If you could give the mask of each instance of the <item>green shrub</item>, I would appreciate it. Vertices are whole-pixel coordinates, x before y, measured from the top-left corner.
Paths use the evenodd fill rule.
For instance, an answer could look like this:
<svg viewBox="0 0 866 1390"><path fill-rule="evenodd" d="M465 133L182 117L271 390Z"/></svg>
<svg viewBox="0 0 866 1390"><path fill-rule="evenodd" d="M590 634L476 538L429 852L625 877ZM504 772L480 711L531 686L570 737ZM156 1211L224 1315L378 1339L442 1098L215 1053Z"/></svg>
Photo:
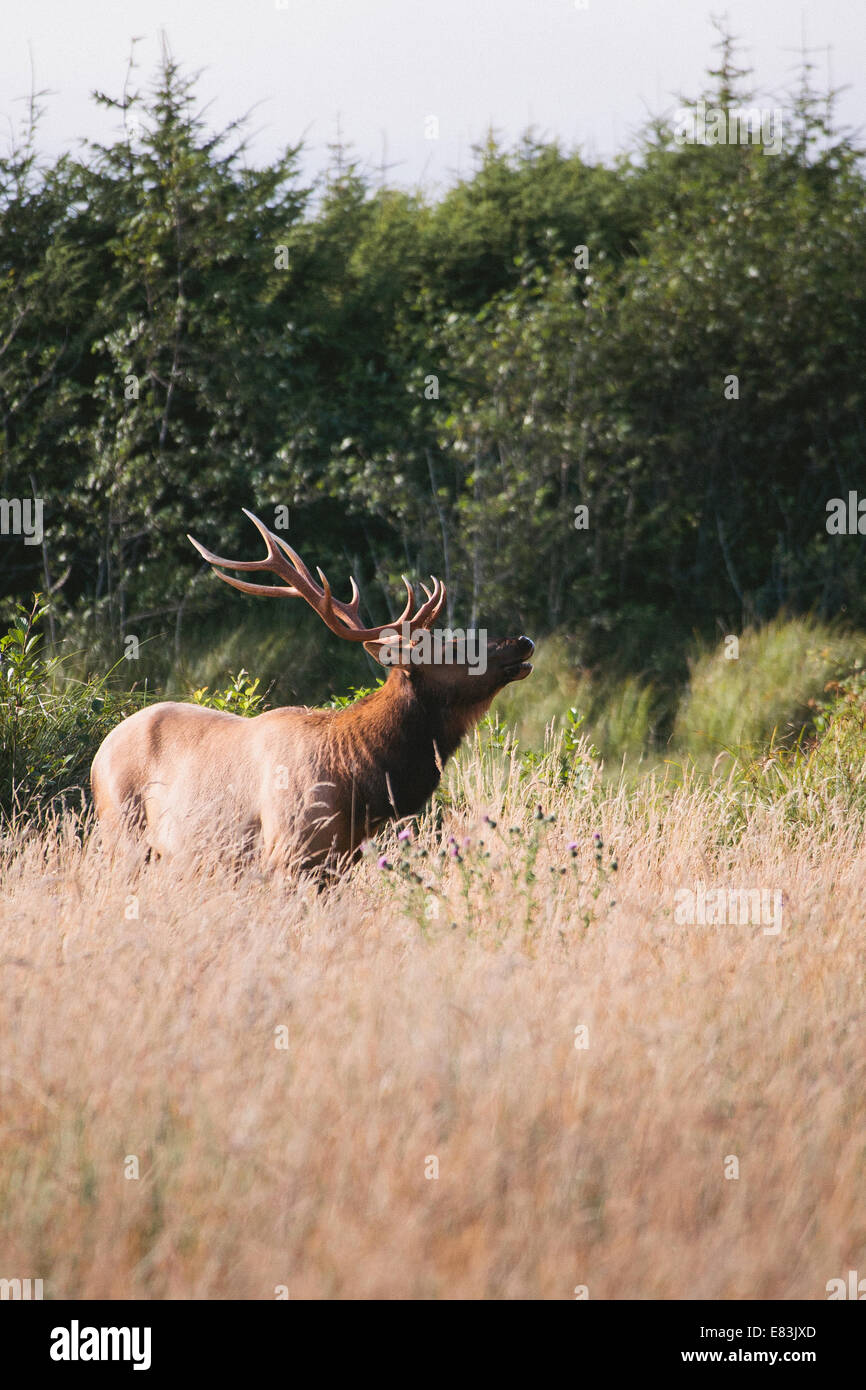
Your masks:
<svg viewBox="0 0 866 1390"><path fill-rule="evenodd" d="M848 802L866 803L866 672L860 667L843 681L829 683L827 699L816 702L814 718L815 739L797 751L807 780L813 785L820 781L832 796L840 796Z"/></svg>
<svg viewBox="0 0 866 1390"><path fill-rule="evenodd" d="M375 686L363 687L349 686L347 695L332 695L330 699L324 703L323 708L337 710L347 708L379 688L384 684L384 679L380 679Z"/></svg>
<svg viewBox="0 0 866 1390"><path fill-rule="evenodd" d="M78 681L63 679L61 658L45 658L41 653L42 635L37 629L49 609L39 593L34 595L31 606L17 603L11 626L0 639L0 820L12 820L20 815L39 816L57 801L81 808L88 802L89 766L99 745L113 726L144 703L144 693L112 691L105 676Z"/></svg>
<svg viewBox="0 0 866 1390"><path fill-rule="evenodd" d="M210 693L209 687L203 686L191 692L191 702L198 705L240 715L244 717L251 717L263 712L262 707L265 697L263 693L258 693L259 678L252 679L246 669L242 667L235 676L230 673L231 684L223 690Z"/></svg>

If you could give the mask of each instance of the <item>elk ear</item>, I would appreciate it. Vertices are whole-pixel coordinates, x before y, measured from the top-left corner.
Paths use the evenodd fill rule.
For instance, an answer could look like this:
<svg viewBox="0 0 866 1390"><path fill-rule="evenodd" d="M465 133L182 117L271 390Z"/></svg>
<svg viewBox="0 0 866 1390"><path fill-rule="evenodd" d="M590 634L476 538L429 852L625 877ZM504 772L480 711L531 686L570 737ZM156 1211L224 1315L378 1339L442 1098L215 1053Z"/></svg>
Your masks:
<svg viewBox="0 0 866 1390"><path fill-rule="evenodd" d="M386 640L377 639L363 642L364 648L379 664L387 669L397 666L405 668L410 665L410 649L407 643L404 643L398 633L386 631L382 634Z"/></svg>

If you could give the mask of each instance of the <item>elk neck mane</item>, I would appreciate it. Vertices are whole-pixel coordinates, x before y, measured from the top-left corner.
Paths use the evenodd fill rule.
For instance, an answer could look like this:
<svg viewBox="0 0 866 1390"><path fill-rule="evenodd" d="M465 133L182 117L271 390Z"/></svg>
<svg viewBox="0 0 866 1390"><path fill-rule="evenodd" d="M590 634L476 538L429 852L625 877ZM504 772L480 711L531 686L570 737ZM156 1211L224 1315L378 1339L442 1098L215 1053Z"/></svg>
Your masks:
<svg viewBox="0 0 866 1390"><path fill-rule="evenodd" d="M384 819L396 813L401 816L417 813L438 785L444 764L459 745L468 729L481 717L491 703L489 699L469 704L426 696L403 670L393 667L384 685L330 717L325 751L328 775L353 782L359 802L367 807L372 819Z"/></svg>

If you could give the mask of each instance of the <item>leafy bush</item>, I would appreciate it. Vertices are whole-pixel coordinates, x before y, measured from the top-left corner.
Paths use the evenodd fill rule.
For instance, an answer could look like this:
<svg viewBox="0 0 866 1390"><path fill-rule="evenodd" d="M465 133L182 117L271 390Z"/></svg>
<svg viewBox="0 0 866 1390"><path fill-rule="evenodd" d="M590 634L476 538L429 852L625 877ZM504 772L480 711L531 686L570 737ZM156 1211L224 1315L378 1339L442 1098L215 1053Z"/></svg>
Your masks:
<svg viewBox="0 0 866 1390"><path fill-rule="evenodd" d="M813 733L802 729L793 745L770 740L769 746L753 756L746 749L733 750L727 768L719 760L708 784L715 799L721 837L735 842L757 809L772 806L774 818L796 837L804 827L814 832L816 845L843 826L855 841L866 827L866 673L859 667L848 679L828 682L826 697L812 701Z"/></svg>
<svg viewBox="0 0 866 1390"><path fill-rule="evenodd" d="M87 800L90 763L101 742L119 720L141 707L146 697L133 691L119 693L109 689L106 677L63 682L60 658L44 658L41 651L42 635L37 629L49 608L38 592L29 606L18 602L10 628L0 639L0 818L7 821L23 814L37 817L59 798L63 803L83 808Z"/></svg>
<svg viewBox="0 0 866 1390"><path fill-rule="evenodd" d="M245 717L252 717L262 712L264 694L258 692L259 678L252 679L248 671L242 667L235 676L230 674L231 684L223 690L209 693L209 687L205 686L194 690L191 695L192 703L202 706L236 714Z"/></svg>
<svg viewBox="0 0 866 1390"><path fill-rule="evenodd" d="M375 690L381 688L385 680L379 680L376 686L366 687L349 686L347 695L334 695L325 703L324 708L337 710L349 707Z"/></svg>
<svg viewBox="0 0 866 1390"><path fill-rule="evenodd" d="M842 776L848 784L862 785L866 779L866 672L858 664L858 668L847 680L829 682L827 689L830 699L817 703L814 721L817 737L811 755L816 767L835 777Z"/></svg>

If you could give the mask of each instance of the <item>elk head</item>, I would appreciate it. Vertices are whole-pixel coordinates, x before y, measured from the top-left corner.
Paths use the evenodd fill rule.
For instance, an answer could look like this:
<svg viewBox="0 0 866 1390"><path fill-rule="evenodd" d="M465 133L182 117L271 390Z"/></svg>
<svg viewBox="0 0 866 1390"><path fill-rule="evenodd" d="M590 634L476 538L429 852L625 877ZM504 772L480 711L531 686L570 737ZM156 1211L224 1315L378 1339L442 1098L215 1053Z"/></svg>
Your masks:
<svg viewBox="0 0 866 1390"><path fill-rule="evenodd" d="M433 576L431 589L421 584L426 600L417 607L413 586L404 575L407 599L401 615L389 622L371 627L363 625L359 614L360 594L354 578L350 576L351 596L347 603L334 598L329 580L317 566L318 585L298 553L282 538L274 534L247 509L243 509L265 540L268 554L260 560L238 561L216 556L190 536L190 541L223 580L240 591L260 597L301 597L317 612L330 631L345 640L358 643L391 674L389 682L408 683L422 705L465 715L466 727L482 715L498 691L511 682L524 679L533 670L528 661L535 644L526 636L487 641L486 632L434 628L446 600L445 584ZM251 583L221 572L225 569L271 572L284 582L276 585Z"/></svg>

